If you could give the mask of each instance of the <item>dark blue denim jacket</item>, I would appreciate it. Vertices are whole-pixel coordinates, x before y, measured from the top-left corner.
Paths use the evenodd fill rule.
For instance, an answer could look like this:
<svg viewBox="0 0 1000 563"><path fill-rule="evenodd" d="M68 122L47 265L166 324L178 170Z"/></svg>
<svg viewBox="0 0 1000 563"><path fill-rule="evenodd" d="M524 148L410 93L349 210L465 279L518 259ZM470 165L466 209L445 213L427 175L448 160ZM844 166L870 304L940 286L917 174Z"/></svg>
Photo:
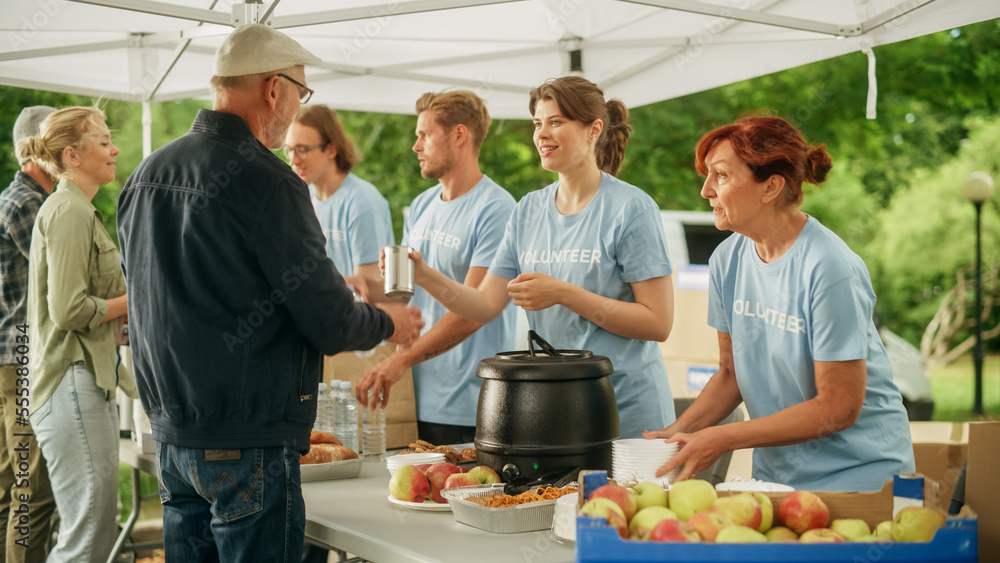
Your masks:
<svg viewBox="0 0 1000 563"><path fill-rule="evenodd" d="M290 445L306 451L316 410L316 392L321 373L322 355L357 349L370 349L395 331L386 313L352 299L352 294L324 250L325 240L311 205L306 184L254 137L243 119L233 114L200 110L189 133L154 152L135 169L121 193L118 210L118 232L127 284L131 352L139 394L156 440L189 448L230 449Z"/></svg>

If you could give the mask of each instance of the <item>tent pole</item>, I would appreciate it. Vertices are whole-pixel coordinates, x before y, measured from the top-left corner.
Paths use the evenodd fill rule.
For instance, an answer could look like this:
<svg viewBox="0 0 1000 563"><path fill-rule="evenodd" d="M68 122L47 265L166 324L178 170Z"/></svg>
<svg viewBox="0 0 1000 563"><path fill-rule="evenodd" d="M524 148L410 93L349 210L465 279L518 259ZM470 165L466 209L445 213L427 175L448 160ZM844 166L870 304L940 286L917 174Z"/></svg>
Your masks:
<svg viewBox="0 0 1000 563"><path fill-rule="evenodd" d="M152 143L151 136L152 117L151 116L151 105L149 101L142 101L142 148L143 160L150 155L152 151L151 147Z"/></svg>

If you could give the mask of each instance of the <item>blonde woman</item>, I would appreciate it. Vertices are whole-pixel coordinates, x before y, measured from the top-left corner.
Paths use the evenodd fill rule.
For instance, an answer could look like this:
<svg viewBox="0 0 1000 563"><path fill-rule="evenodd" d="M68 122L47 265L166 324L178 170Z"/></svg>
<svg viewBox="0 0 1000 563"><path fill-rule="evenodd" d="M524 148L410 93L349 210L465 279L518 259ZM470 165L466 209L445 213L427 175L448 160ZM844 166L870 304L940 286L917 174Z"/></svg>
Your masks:
<svg viewBox="0 0 1000 563"><path fill-rule="evenodd" d="M116 336L120 318L126 314L125 284L116 247L103 226L101 215L91 202L101 186L114 180L117 149L113 144L103 111L92 107L66 107L51 114L42 125L42 134L19 142L18 153L41 164L59 182L54 193L41 205L33 231L29 257L28 315L32 346L32 368L30 378L31 422L46 461L61 522L57 542L47 561L97 562L107 560L115 539L117 517L118 421L115 398L118 377L116 371Z"/></svg>

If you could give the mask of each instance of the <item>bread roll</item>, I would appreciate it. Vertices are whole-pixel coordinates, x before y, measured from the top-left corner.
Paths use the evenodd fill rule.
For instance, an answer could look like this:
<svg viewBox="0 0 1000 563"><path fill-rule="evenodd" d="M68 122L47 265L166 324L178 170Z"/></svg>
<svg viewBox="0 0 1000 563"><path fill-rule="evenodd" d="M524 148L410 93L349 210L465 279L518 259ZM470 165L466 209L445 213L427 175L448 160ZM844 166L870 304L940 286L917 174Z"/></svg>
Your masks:
<svg viewBox="0 0 1000 563"><path fill-rule="evenodd" d="M358 458L358 454L349 448L339 445L325 443L311 444L310 450L306 455L300 456L300 464L306 464L327 463L336 461L340 461Z"/></svg>
<svg viewBox="0 0 1000 563"><path fill-rule="evenodd" d="M313 430L310 437L310 444L327 443L337 445L343 445L341 441L332 434L325 432Z"/></svg>

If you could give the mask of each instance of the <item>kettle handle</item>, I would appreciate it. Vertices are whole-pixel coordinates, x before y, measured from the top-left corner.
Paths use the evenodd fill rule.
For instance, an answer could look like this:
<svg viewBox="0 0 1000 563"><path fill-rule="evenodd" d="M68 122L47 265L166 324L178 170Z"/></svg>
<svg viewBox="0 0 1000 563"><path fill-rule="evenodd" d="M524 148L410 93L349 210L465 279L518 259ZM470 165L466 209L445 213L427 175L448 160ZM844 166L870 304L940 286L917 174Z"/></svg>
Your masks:
<svg viewBox="0 0 1000 563"><path fill-rule="evenodd" d="M550 344L541 337L533 330L528 330L528 348L530 356L535 357L536 353L534 347L534 343L537 342L541 350L553 357L557 357L561 355L557 350L553 348Z"/></svg>

